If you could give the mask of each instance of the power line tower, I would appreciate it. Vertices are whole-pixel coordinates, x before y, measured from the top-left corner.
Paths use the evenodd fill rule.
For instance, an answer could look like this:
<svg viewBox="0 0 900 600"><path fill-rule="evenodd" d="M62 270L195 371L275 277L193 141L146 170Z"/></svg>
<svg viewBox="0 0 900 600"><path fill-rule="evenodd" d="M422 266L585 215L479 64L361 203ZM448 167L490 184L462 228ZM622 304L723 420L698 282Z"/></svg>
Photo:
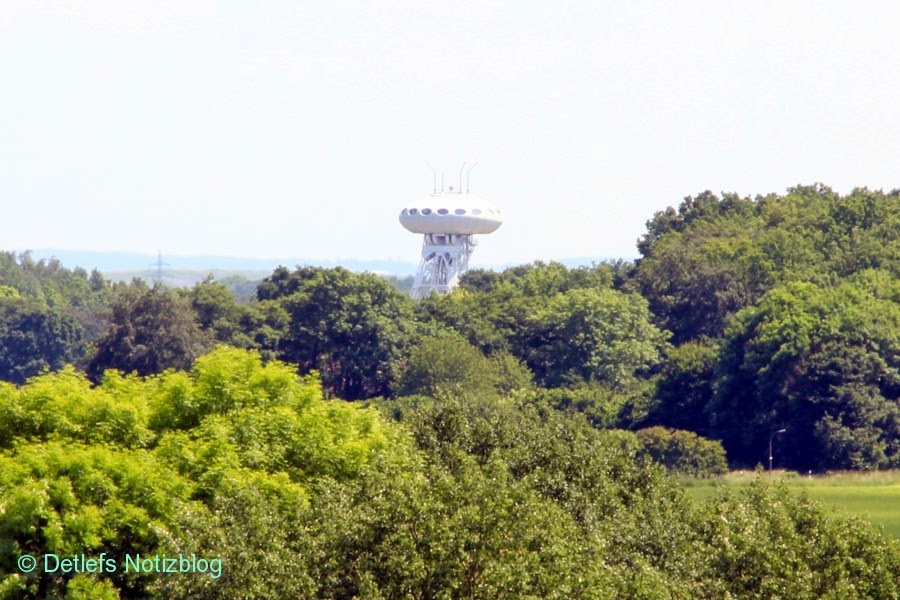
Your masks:
<svg viewBox="0 0 900 600"><path fill-rule="evenodd" d="M156 262L149 265L152 270L151 273L151 277L154 283L159 285L163 284L166 277L165 272L166 271L171 268L171 264L163 262L160 249Z"/></svg>

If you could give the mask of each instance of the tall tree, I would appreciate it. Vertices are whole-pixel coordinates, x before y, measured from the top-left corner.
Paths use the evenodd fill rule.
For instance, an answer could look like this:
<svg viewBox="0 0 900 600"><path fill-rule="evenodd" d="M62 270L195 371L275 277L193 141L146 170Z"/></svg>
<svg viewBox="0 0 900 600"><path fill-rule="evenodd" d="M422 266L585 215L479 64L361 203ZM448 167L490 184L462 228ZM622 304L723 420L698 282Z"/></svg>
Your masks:
<svg viewBox="0 0 900 600"><path fill-rule="evenodd" d="M174 292L160 285L148 287L139 281L122 289L110 308L109 325L97 343L97 349L88 366L88 374L98 382L106 369L116 369L127 373L135 372L141 375L157 374L169 368L187 369L209 344L198 324L190 303Z"/></svg>
<svg viewBox="0 0 900 600"><path fill-rule="evenodd" d="M785 428L783 455L787 465L796 468L883 468L900 466L900 309L900 297L887 274L871 272L832 288L823 288L807 283L793 283L771 289L756 305L740 312L725 344L717 371L716 393L708 408L714 431L723 439L730 458L741 465L764 462L767 442L774 431Z"/></svg>
<svg viewBox="0 0 900 600"><path fill-rule="evenodd" d="M712 398L716 364L718 360L719 349L714 345L695 342L688 342L669 351L656 381L655 402L648 416L648 424L692 431L704 435L709 435L709 421L705 409Z"/></svg>
<svg viewBox="0 0 900 600"><path fill-rule="evenodd" d="M792 281L812 281L824 285L873 267L900 275L900 190L887 193L858 188L843 197L821 184L790 188L784 196L773 194L752 200L727 193L720 198L709 192L686 198L677 211L673 207L658 213L647 224L647 231L638 244L642 255L635 278L659 325L674 332L674 343L722 336L730 318L777 284Z"/></svg>
<svg viewBox="0 0 900 600"><path fill-rule="evenodd" d="M670 232L657 241L650 256L641 261L637 276L637 281L642 294L646 297L659 325L673 332L676 344L705 337L714 338L723 333L729 317L742 308L749 305L772 284L772 269L769 257L764 254L747 222L729 221L697 224L684 232Z"/></svg>
<svg viewBox="0 0 900 600"><path fill-rule="evenodd" d="M222 283L214 281L211 275L188 290L181 293L189 301L196 314L199 326L218 342L234 346L251 348L255 346L254 341L245 330L246 323L251 320L252 309L246 304L239 303L234 293Z"/></svg>
<svg viewBox="0 0 900 600"><path fill-rule="evenodd" d="M303 372L320 371L325 387L338 397L351 400L387 394L395 376L396 362L414 337L413 302L382 278L372 274L355 274L343 268L329 269L302 267L292 273L281 267L259 285L258 300L278 302L289 315L289 324L278 342L278 358L298 365Z"/></svg>
<svg viewBox="0 0 900 600"><path fill-rule="evenodd" d="M28 378L45 369L57 370L68 363L79 363L84 357L85 332L74 317L58 309L49 308L32 299L21 298L15 292L12 296L0 297L0 379L21 384Z"/></svg>
<svg viewBox="0 0 900 600"><path fill-rule="evenodd" d="M582 382L602 382L613 388L625 388L638 374L645 373L659 365L666 345L667 333L661 331L651 323L646 301L637 294L628 294L608 289L576 289L551 297L545 308L537 312L526 326L527 344L527 364L533 370L538 381L550 386Z"/></svg>

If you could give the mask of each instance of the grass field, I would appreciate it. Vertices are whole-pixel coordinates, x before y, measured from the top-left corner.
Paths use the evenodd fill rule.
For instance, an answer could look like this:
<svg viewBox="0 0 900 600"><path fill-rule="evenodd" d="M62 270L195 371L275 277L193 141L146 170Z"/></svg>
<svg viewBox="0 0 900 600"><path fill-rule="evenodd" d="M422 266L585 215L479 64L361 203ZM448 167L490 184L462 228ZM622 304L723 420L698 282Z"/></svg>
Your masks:
<svg viewBox="0 0 900 600"><path fill-rule="evenodd" d="M810 498L817 500L839 511L865 518L884 528L885 534L900 541L900 471L869 473L839 473L808 477L789 472L775 471L771 476L773 480L784 480L791 487L807 493ZM757 476L752 472L734 472L719 478L702 480L694 479L679 480L693 499L698 502L715 495L718 486L745 486Z"/></svg>

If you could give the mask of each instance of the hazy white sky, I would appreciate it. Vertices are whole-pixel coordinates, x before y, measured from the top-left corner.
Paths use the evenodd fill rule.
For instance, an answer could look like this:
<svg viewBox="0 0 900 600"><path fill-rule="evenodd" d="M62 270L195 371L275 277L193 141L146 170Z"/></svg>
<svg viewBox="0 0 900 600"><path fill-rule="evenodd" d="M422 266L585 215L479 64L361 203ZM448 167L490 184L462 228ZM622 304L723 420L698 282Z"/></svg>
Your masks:
<svg viewBox="0 0 900 600"><path fill-rule="evenodd" d="M473 261L477 265L584 256L636 256L634 244L652 213L706 189L756 195L819 180L844 193L855 187L900 188L900 8L893 2L666 2L318 1L116 0L0 0L0 249L59 248L267 257L417 259L421 240L400 227L396 216L405 205L432 190L431 162L453 183L463 162L480 161L472 176L472 191L493 198L508 219L498 232L483 239Z"/></svg>

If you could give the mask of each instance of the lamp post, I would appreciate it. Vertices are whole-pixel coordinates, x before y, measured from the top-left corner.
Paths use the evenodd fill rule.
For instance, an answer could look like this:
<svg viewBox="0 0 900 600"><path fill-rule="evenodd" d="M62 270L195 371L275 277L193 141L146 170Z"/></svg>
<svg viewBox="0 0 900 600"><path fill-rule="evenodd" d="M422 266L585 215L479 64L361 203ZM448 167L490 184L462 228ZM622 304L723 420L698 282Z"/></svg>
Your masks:
<svg viewBox="0 0 900 600"><path fill-rule="evenodd" d="M772 433L770 437L769 446L769 472L771 473L773 469L773 441L775 436L779 434L783 433L787 430L783 428Z"/></svg>

